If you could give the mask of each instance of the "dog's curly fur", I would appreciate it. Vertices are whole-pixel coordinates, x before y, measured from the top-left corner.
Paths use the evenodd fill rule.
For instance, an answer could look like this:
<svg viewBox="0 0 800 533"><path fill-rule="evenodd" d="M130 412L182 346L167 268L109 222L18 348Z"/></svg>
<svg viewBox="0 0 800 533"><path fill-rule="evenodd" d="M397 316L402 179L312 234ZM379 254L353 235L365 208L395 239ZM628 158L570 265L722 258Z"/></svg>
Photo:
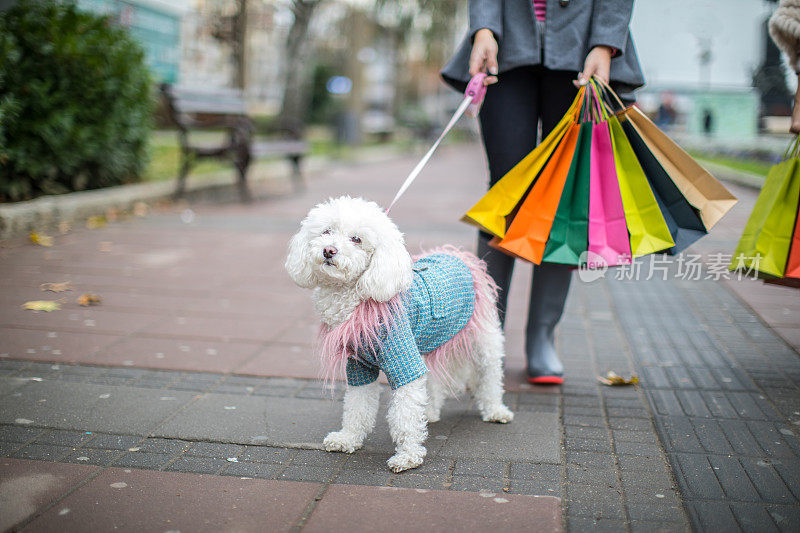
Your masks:
<svg viewBox="0 0 800 533"><path fill-rule="evenodd" d="M301 223L301 230L290 240L286 268L293 281L301 287L313 289L314 306L328 332L347 323L354 313L376 305L388 308L413 283L412 258L406 250L402 233L377 204L359 198L341 197L315 206ZM387 463L393 471L397 472L420 466L426 453L427 422L438 422L443 401L447 394L471 390L484 421L506 423L513 419L513 413L502 403L504 340L496 308L496 289L479 260L474 256L453 250L444 251L461 257L470 268L475 281L476 303L472 319L452 343L465 356L451 355L446 346L430 367L434 372L394 390L387 417L396 451ZM342 429L328 434L323 443L327 450L351 453L359 448L376 423L380 386L375 382L368 385L348 386L345 394ZM335 255L325 254L326 249L336 248Z"/></svg>

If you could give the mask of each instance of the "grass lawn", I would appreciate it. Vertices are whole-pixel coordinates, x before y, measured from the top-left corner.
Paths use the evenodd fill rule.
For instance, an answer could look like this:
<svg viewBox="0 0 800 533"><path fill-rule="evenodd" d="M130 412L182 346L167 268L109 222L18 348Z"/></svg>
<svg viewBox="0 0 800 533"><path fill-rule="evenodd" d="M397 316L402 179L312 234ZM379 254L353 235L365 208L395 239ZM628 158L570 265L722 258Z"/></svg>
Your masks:
<svg viewBox="0 0 800 533"><path fill-rule="evenodd" d="M150 140L150 159L143 175L143 181L158 181L174 179L178 177L180 162L180 151L177 132L170 130L157 130L152 133ZM348 159L361 147L376 146L381 144L375 139L369 139L360 147L344 146L337 146L329 131L325 128L309 127L307 137L310 147L310 155L329 155L338 159ZM191 168L190 177L202 175L214 174L221 171L228 171L233 172L233 164L228 160L204 159L199 162ZM225 132L204 131L191 134L191 142L201 145L220 146L225 140ZM393 139L389 144L403 148L407 148L411 145L411 141L404 139Z"/></svg>
<svg viewBox="0 0 800 533"><path fill-rule="evenodd" d="M162 130L153 132L150 139L150 159L143 176L143 181L163 181L177 178L179 172L180 158L180 152L177 133L173 131ZM206 159L193 166L190 172L190 176L213 173L225 169L232 169L232 163L222 160ZM205 133L198 134L198 138L205 137L204 142L219 142L223 136L212 131L210 135Z"/></svg>
<svg viewBox="0 0 800 533"><path fill-rule="evenodd" d="M704 161L729 167L730 168L762 176L766 176L772 164L763 161L752 159L740 159L731 157L712 155L700 152L693 151L689 153L702 163Z"/></svg>

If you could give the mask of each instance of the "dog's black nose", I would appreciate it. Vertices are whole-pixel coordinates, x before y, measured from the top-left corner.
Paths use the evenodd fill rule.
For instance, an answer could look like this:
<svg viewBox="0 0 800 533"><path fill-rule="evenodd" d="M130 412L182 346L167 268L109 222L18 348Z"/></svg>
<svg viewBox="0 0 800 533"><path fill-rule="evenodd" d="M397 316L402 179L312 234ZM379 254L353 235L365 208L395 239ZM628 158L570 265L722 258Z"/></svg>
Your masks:
<svg viewBox="0 0 800 533"><path fill-rule="evenodd" d="M326 259L330 259L338 253L338 249L332 246L328 246L323 249L323 255Z"/></svg>

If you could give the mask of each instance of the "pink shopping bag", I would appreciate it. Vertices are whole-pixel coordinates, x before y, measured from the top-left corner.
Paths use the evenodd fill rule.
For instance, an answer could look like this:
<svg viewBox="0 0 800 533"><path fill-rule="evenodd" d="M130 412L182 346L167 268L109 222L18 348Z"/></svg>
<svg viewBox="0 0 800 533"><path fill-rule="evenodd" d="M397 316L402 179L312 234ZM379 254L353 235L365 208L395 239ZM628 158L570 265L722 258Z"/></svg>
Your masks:
<svg viewBox="0 0 800 533"><path fill-rule="evenodd" d="M593 125L590 165L590 179L588 247L590 261L603 261L609 266L631 263L631 249L619 183L617 176L612 143L608 122L604 120Z"/></svg>

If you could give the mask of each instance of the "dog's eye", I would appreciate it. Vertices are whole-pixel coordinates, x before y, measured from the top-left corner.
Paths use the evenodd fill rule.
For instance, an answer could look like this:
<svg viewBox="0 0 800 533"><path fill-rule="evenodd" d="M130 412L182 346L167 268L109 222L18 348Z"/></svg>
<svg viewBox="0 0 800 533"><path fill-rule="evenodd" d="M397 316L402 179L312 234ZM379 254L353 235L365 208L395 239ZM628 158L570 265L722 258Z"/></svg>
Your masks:
<svg viewBox="0 0 800 533"><path fill-rule="evenodd" d="M358 236L353 236L350 238L351 242L352 242L356 244L361 244L362 241L361 240Z"/></svg>
<svg viewBox="0 0 800 533"><path fill-rule="evenodd" d="M322 235L327 235L331 234L331 230L329 229L325 229L322 233Z"/></svg>

